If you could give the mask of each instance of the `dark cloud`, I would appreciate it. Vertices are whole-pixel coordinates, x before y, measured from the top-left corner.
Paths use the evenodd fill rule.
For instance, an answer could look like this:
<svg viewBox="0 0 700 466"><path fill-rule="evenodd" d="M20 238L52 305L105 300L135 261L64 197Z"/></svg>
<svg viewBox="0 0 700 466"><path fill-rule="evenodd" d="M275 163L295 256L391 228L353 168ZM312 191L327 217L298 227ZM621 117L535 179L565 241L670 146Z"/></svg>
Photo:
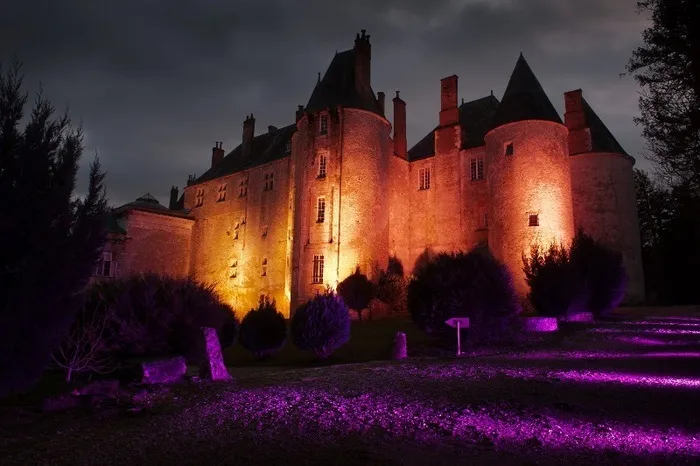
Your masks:
<svg viewBox="0 0 700 466"><path fill-rule="evenodd" d="M118 2L27 0L3 5L0 17L0 60L6 63L14 52L23 61L27 87L34 89L41 80L45 93L60 109L69 105L72 118L83 121L87 149L85 166L96 149L109 172L109 194L114 203L126 202L149 190L164 202L171 184L182 185L190 173L202 173L208 166L212 143L220 139L229 150L240 142L244 115L254 112L260 132L269 124L280 126L293 122L295 107L307 101L319 71L324 72L335 51L351 48L356 31L367 28L373 45L372 75L374 91L384 90L390 96L399 88L408 104L409 145L420 139L437 121L440 78L456 73L460 78L460 95L468 100L486 95L492 90L500 98L519 53L523 52L557 108L562 111L564 91L582 87L587 98L629 152L637 156L644 144L631 119L637 112L637 87L631 78L619 78L632 49L637 46L646 20L635 13L635 0L556 0L320 1L185 1L125 0ZM87 174L81 171L82 187Z"/></svg>

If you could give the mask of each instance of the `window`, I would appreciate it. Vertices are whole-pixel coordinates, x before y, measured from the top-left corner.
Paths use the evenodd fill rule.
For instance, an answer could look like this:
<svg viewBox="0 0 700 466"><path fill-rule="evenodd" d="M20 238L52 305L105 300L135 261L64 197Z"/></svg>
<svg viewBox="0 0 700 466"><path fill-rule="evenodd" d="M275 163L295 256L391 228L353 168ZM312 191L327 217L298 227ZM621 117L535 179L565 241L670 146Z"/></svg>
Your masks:
<svg viewBox="0 0 700 466"><path fill-rule="evenodd" d="M226 184L222 184L221 186L220 184L218 191L218 195L217 202L220 202L225 201L226 197Z"/></svg>
<svg viewBox="0 0 700 466"><path fill-rule="evenodd" d="M247 197L247 193L248 177L247 177L240 181L240 188L239 197Z"/></svg>
<svg viewBox="0 0 700 466"><path fill-rule="evenodd" d="M195 206L198 207L202 206L203 204L204 196L204 192L203 188L199 188L197 191L196 196L196 202Z"/></svg>
<svg viewBox="0 0 700 466"><path fill-rule="evenodd" d="M325 197L319 197L317 201L317 223L323 223L325 222L325 218L326 202Z"/></svg>
<svg viewBox="0 0 700 466"><path fill-rule="evenodd" d="M266 173L264 177L265 182L264 187L264 191L269 191L273 190L274 184L274 173Z"/></svg>
<svg viewBox="0 0 700 466"><path fill-rule="evenodd" d="M324 178L326 177L327 169L327 157L324 153L318 156L320 157L319 158L318 178Z"/></svg>
<svg viewBox="0 0 700 466"><path fill-rule="evenodd" d="M426 168L421 168L419 171L419 190L425 190L430 189L431 181L431 175L430 168L428 167Z"/></svg>
<svg viewBox="0 0 700 466"><path fill-rule="evenodd" d="M268 226L263 226L261 230L261 236L264 237L262 238L267 237L268 233Z"/></svg>
<svg viewBox="0 0 700 466"><path fill-rule="evenodd" d="M470 162L470 175L471 181L484 180L484 162L483 158L472 158Z"/></svg>
<svg viewBox="0 0 700 466"><path fill-rule="evenodd" d="M488 228L488 212L484 212L482 218L482 228Z"/></svg>
<svg viewBox="0 0 700 466"><path fill-rule="evenodd" d="M107 277L112 277L116 276L116 271L117 263L113 261L113 257L111 252L103 252L94 269L93 274L94 276Z"/></svg>
<svg viewBox="0 0 700 466"><path fill-rule="evenodd" d="M320 116L319 127L319 134L322 135L326 135L328 131L328 116L326 115L322 115Z"/></svg>
<svg viewBox="0 0 700 466"><path fill-rule="evenodd" d="M267 270L268 260L267 258L263 258L261 264L261 276L265 277L266 275L267 277Z"/></svg>
<svg viewBox="0 0 700 466"><path fill-rule="evenodd" d="M238 259L234 259L232 262L231 269L231 273L230 277L231 279L235 279L237 276Z"/></svg>
<svg viewBox="0 0 700 466"><path fill-rule="evenodd" d="M240 224L238 223L236 223L234 229L234 235L233 239L236 240L240 239L239 238Z"/></svg>
<svg viewBox="0 0 700 466"><path fill-rule="evenodd" d="M312 284L323 284L324 264L324 255L314 255L313 264L313 269Z"/></svg>
<svg viewBox="0 0 700 466"><path fill-rule="evenodd" d="M539 221L538 214L536 213L529 213L528 216L528 224L530 227L539 226Z"/></svg>
<svg viewBox="0 0 700 466"><path fill-rule="evenodd" d="M514 153L514 149L513 142L509 142L505 144L504 150L504 154L508 156L513 155Z"/></svg>

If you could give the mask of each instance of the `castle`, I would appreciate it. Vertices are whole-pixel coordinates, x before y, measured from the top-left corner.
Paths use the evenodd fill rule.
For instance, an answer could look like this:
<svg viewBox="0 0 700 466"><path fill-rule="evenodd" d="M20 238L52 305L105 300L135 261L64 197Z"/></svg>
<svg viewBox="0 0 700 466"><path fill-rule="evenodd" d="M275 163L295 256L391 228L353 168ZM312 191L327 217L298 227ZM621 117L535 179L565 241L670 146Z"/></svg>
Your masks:
<svg viewBox="0 0 700 466"><path fill-rule="evenodd" d="M634 158L629 157L577 89L566 93L563 123L523 56L519 57L501 102L492 95L473 101L458 103L458 76L441 79L439 124L410 150L406 146L406 104L397 91L393 101L393 125L385 117L385 93L373 91L370 80L371 44L365 30L356 37L353 49L336 54L322 79L318 80L306 106L298 106L295 123L256 135L253 114L244 119L242 143L226 155L221 143L214 144L209 170L189 179L182 195L173 187L168 208L148 195L115 210L109 241L95 273L109 276L148 271L187 276L215 284L220 294L240 313L254 307L260 294L270 294L285 314L327 286L334 287L358 267L371 278L387 266L389 257L397 257L409 273L417 259L427 252L466 250L486 242L494 255L510 267L519 293L527 293L521 259L532 243L569 242L578 227L622 252L630 280L627 301L642 301L644 290L633 172Z"/></svg>

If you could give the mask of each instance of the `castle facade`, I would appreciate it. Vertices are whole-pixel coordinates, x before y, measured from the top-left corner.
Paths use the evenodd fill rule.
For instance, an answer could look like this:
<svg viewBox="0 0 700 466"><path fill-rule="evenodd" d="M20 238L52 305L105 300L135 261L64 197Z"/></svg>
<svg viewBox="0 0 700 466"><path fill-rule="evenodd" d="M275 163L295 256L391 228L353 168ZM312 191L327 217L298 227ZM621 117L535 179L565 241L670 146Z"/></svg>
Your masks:
<svg viewBox="0 0 700 466"><path fill-rule="evenodd" d="M306 106L298 107L294 124L256 134L253 114L244 120L242 143L227 154L218 142L212 150L210 169L198 177L190 177L182 195L173 187L168 208L147 196L118 209L108 259L119 266L119 274L149 271L192 276L215 285L223 297L240 313L254 307L260 294L270 294L286 314L320 290L335 286L358 267L371 278L387 266L388 258L397 257L409 274L418 258L434 252L468 250L479 244L487 244L497 258L506 263L514 274L517 291L527 294L521 259L535 241L546 246L553 241L569 243L577 227L622 252L629 279L628 302L643 301L644 291L639 232L633 176L634 163L584 99L581 90L566 92L563 122L521 54L501 102L492 95L473 101L458 103L458 76L445 77L440 84L440 110L436 127L409 150L406 137L406 104L397 91L393 100L393 124L385 118L386 94L372 91L370 76L371 48L369 37L364 31L355 38L355 48L336 54L322 79L318 81Z"/></svg>

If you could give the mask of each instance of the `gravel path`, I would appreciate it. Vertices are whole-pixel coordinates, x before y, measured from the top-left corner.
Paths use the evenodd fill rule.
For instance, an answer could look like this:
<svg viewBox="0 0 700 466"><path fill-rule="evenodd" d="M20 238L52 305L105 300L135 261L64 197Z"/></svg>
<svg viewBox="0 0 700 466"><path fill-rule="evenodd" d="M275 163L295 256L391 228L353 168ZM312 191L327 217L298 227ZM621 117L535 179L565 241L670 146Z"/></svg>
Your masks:
<svg viewBox="0 0 700 466"><path fill-rule="evenodd" d="M698 464L700 460L700 355L697 342L686 333L653 333L660 329L688 330L700 322L666 320L584 326L557 348L474 356L455 359L418 358L398 363L384 362L282 371L270 369L237 377L237 383L225 385L194 384L176 387L148 410L132 416L120 410L48 415L22 411L5 411L0 426L0 464L380 464ZM658 344L638 343L642 333L654 342L672 340L672 350Z"/></svg>

